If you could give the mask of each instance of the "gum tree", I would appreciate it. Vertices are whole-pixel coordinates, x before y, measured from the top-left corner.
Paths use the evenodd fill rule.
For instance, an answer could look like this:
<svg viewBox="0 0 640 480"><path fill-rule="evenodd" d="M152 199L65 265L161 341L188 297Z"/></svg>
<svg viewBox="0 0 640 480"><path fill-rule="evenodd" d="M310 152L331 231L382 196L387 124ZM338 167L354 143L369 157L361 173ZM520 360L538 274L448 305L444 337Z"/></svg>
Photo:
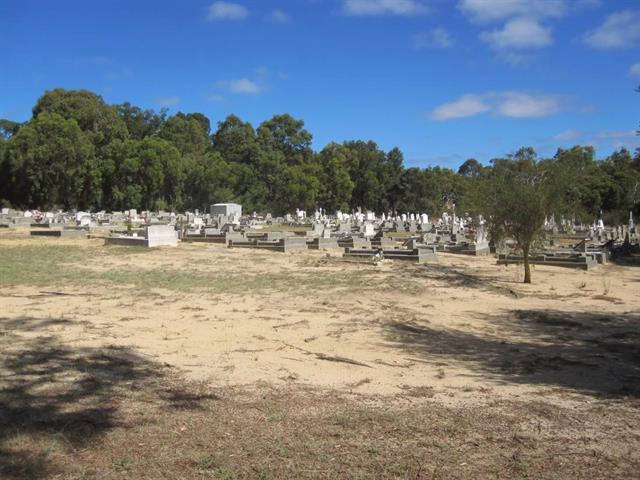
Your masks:
<svg viewBox="0 0 640 480"><path fill-rule="evenodd" d="M483 174L480 203L489 221L489 230L493 241L512 239L515 243L515 248L522 253L524 266L524 283L531 283L530 253L535 244L543 238L545 217L553 213L558 206L557 186L553 180L552 171L546 168L544 162L538 162L535 151L530 148L524 148L505 159L496 159L492 161L494 167Z"/></svg>

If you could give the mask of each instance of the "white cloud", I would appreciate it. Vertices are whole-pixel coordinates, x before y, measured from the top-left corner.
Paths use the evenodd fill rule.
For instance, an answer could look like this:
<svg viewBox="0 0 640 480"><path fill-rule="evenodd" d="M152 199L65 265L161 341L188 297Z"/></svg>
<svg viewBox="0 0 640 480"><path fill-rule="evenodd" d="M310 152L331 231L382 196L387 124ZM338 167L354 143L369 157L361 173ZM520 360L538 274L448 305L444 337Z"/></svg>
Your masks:
<svg viewBox="0 0 640 480"><path fill-rule="evenodd" d="M519 52L509 51L504 51L497 57L514 67L520 67L528 64L532 56L529 54L524 54Z"/></svg>
<svg viewBox="0 0 640 480"><path fill-rule="evenodd" d="M529 118L549 116L558 113L561 109L561 104L560 100L557 96L547 95L537 95L520 92L504 92L498 96L498 101L495 110L498 116L513 118Z"/></svg>
<svg viewBox="0 0 640 480"><path fill-rule="evenodd" d="M629 71L629 75L632 76L636 77L640 77L640 62L639 62L630 66Z"/></svg>
<svg viewBox="0 0 640 480"><path fill-rule="evenodd" d="M228 20L242 20L249 16L249 11L245 6L235 3L219 1L209 5L207 18L209 21Z"/></svg>
<svg viewBox="0 0 640 480"><path fill-rule="evenodd" d="M446 103L435 108L430 114L430 118L434 120L447 120L475 116L479 114L490 112L499 117L514 118L533 118L554 115L563 110L563 97L552 95L512 91L504 92L493 92L482 94L467 94L450 103Z"/></svg>
<svg viewBox="0 0 640 480"><path fill-rule="evenodd" d="M211 94L206 97L206 100L210 102L221 102L225 100L224 96L219 94Z"/></svg>
<svg viewBox="0 0 640 480"><path fill-rule="evenodd" d="M603 0L575 0L571 5L572 10L578 10L593 9L601 7L603 4Z"/></svg>
<svg viewBox="0 0 640 480"><path fill-rule="evenodd" d="M596 134L596 138L602 140L609 140L627 138L636 136L636 132L633 130L623 130L619 131L602 131Z"/></svg>
<svg viewBox="0 0 640 480"><path fill-rule="evenodd" d="M115 69L108 72L105 77L108 81L112 81L124 79L132 77L133 73L129 68L125 67L120 67Z"/></svg>
<svg viewBox="0 0 640 480"><path fill-rule="evenodd" d="M288 23L291 21L291 17L287 14L281 10L277 9L275 9L268 14L267 19L268 20L275 23L279 23L283 24Z"/></svg>
<svg viewBox="0 0 640 480"><path fill-rule="evenodd" d="M504 50L509 49L538 48L549 46L553 43L551 35L551 29L543 27L536 19L521 17L509 20L502 29L484 32L480 34L480 39L495 48Z"/></svg>
<svg viewBox="0 0 640 480"><path fill-rule="evenodd" d="M349 15L360 16L393 15L414 15L427 13L428 9L424 4L417 0L344 0L344 12Z"/></svg>
<svg viewBox="0 0 640 480"><path fill-rule="evenodd" d="M159 97L155 99L155 103L163 107L167 107L174 106L180 103L180 98L177 96L169 96L165 97Z"/></svg>
<svg viewBox="0 0 640 480"><path fill-rule="evenodd" d="M482 96L471 94L467 94L452 102L441 105L436 108L431 112L430 117L431 119L440 121L473 116L489 111L492 107L486 103Z"/></svg>
<svg viewBox="0 0 640 480"><path fill-rule="evenodd" d="M414 37L414 46L419 49L428 48L449 48L454 46L455 42L453 36L448 31L441 27L437 27L429 31L417 33Z"/></svg>
<svg viewBox="0 0 640 480"><path fill-rule="evenodd" d="M263 66L254 69L252 73L245 77L221 81L216 82L213 86L214 90L208 98L211 101L221 101L226 98L222 96L221 91L236 95L258 95L268 90L271 79L283 79L287 76L280 72L272 72L267 68Z"/></svg>
<svg viewBox="0 0 640 480"><path fill-rule="evenodd" d="M624 10L626 11L617 12L610 14L601 26L585 35L584 42L591 47L604 49L609 48L628 48L636 46L640 41L640 11Z"/></svg>
<svg viewBox="0 0 640 480"><path fill-rule="evenodd" d="M119 61L112 57L96 55L96 56L85 57L74 61L75 65L84 67L89 66L97 71L101 71L105 80L109 82L121 80L129 78L133 76L133 71L129 68L119 63Z"/></svg>
<svg viewBox="0 0 640 480"><path fill-rule="evenodd" d="M489 22L502 20L516 16L530 16L540 18L544 17L559 18L567 14L567 4L566 0L461 0L458 5L458 8L473 21L482 22Z"/></svg>
<svg viewBox="0 0 640 480"><path fill-rule="evenodd" d="M247 78L243 78L239 79L220 82L217 85L223 88L234 94L242 94L257 95L263 92L265 88L264 85L258 83L254 81Z"/></svg>
<svg viewBox="0 0 640 480"><path fill-rule="evenodd" d="M552 137L554 140L563 141L572 141L580 139L584 136L584 132L576 129L568 129Z"/></svg>
<svg viewBox="0 0 640 480"><path fill-rule="evenodd" d="M635 130L622 130L620 131L604 131L598 132L595 136L596 141L592 142L596 144L601 141L608 143L616 149L625 148L632 150L636 148L640 148L640 136L638 136Z"/></svg>

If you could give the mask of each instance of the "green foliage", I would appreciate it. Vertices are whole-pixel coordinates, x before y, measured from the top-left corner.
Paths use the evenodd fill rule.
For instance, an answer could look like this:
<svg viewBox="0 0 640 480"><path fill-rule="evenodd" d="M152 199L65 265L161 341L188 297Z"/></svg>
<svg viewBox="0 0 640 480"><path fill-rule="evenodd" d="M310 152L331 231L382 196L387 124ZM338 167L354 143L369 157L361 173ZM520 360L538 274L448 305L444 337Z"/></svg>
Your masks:
<svg viewBox="0 0 640 480"><path fill-rule="evenodd" d="M156 137L148 137L142 140L134 140L116 141L109 145L105 152L105 156L108 170L105 175L110 179L107 191L108 198L114 209L121 210L133 205L146 209L156 209L159 205L173 207L181 205L182 186L184 179L180 155L177 149L167 141Z"/></svg>
<svg viewBox="0 0 640 480"><path fill-rule="evenodd" d="M557 214L589 223L602 212L606 221L626 221L630 209L640 218L640 150L633 155L623 148L603 160L596 160L593 148L580 146L558 151L553 158L538 160L532 148L524 148L485 167L473 158L464 162L457 171L442 167L405 168L402 152L397 147L385 153L374 141L349 141L341 144L330 143L317 153L311 148L312 136L302 121L287 114L276 115L256 127L232 114L220 122L212 133L210 121L204 114L145 110L129 103L107 105L100 96L85 90L57 89L45 92L33 108L33 117L23 124L0 119L0 203L17 207L121 209L204 209L212 202L233 201L243 204L246 210L283 214L299 208L351 211L359 207L380 213L423 212L438 216L442 211L488 215L486 191L488 179L502 178L505 183L515 171L521 176L533 169L540 174ZM509 194L522 199L537 192L528 192L529 184L518 185L517 177Z"/></svg>
<svg viewBox="0 0 640 480"><path fill-rule="evenodd" d="M59 114L45 112L21 128L7 143L5 150L4 169L7 175L9 199L12 203L36 206L42 208L52 208L57 206L65 208L85 208L99 205L101 197L100 172L94 153L94 147L74 119L65 119Z"/></svg>
<svg viewBox="0 0 640 480"><path fill-rule="evenodd" d="M125 139L128 135L126 123L118 116L116 107L106 105L101 97L86 90L66 90L61 88L45 92L33 108L33 119L44 113L56 113L66 119L72 119L76 121L81 130L85 132L95 146L100 147L118 139Z"/></svg>
<svg viewBox="0 0 640 480"><path fill-rule="evenodd" d="M6 119L0 119L0 144L12 137L20 128L20 123Z"/></svg>
<svg viewBox="0 0 640 480"><path fill-rule="evenodd" d="M132 105L128 102L123 102L125 103L113 106L117 114L124 122L127 128L129 138L140 140L147 136L155 135L159 132L162 125L166 118L166 110L164 109L157 113L152 110L143 110L138 107Z"/></svg>
<svg viewBox="0 0 640 480"><path fill-rule="evenodd" d="M332 142L324 148L318 155L318 159L322 170L321 182L324 187L321 191L319 197L320 204L329 211L332 212L339 210L344 211L348 211L350 202L355 185L349 172L347 164L347 157L348 153L345 147Z"/></svg>
<svg viewBox="0 0 640 480"><path fill-rule="evenodd" d="M543 236L545 218L563 211L564 205L566 185L557 178L555 168L551 168L544 162L538 162L534 149L524 148L505 159L494 159L493 168L484 172L478 185L480 193L479 199L481 209L488 218L490 235L497 245L503 240L512 239L516 242L516 247L523 253L525 270L524 283L531 283L531 271L529 261L529 255L535 243Z"/></svg>

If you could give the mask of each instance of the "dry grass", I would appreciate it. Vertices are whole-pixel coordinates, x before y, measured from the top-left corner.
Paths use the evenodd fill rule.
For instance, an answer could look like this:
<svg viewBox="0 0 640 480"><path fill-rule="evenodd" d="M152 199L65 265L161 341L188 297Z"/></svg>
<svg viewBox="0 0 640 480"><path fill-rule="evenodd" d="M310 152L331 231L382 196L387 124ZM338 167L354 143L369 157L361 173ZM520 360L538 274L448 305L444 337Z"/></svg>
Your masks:
<svg viewBox="0 0 640 480"><path fill-rule="evenodd" d="M239 273L236 253L198 249L187 250L179 265L146 250L21 241L1 244L0 286L12 294L22 310L0 314L0 479L83 479L404 478L493 478L635 478L640 470L640 396L638 392L638 317L633 306L620 306L606 295L598 303L602 311L570 314L558 308L575 294L565 286L551 295L452 265L347 266L318 257L294 257L271 270L264 266L274 256L248 253L254 266ZM107 335L133 323L149 307L136 307L136 297L118 295L131 286L161 309L188 293L195 295L175 305L176 318L205 315L220 293L250 291L278 299L277 309L234 304L215 312L210 325L226 314L235 322L259 312L273 322L267 333L280 341L285 332L297 332L301 341L283 354L315 371L330 363L343 366L356 352L346 351L344 356L320 353L322 342L345 345L350 332L367 327L366 317L373 322L366 341L383 342L387 349L361 366L346 363L346 367L363 369L343 390L309 387L289 370L276 373L286 381L230 387L221 374L202 384L186 381L184 372L126 345L129 341ZM469 315L454 317L458 327L437 325L443 302L460 304L477 295L510 306L499 314L477 311L483 322L473 324ZM304 305L307 313L316 313L332 329L307 332L314 320L283 314L289 294L311 297L326 287L332 294ZM93 293L79 314L68 308L53 316L42 309L47 298L51 309L79 294L66 286L84 286ZM358 394L378 382L376 372L390 368L402 388L394 395ZM164 321L146 336L157 334L166 346L183 334L179 325ZM408 297L428 285L436 294L415 301L390 302L388 292L398 288ZM411 383L409 372L421 365L430 368L429 385ZM113 303L115 324L95 307L97 298ZM74 323L101 338L94 344L78 344L81 334ZM498 394L500 386L509 383L531 389L523 394ZM442 387L462 372L471 372L455 390ZM592 282L585 302L598 297L599 284ZM446 403L441 396L463 392L462 401ZM612 376L624 388L610 389L605 379ZM337 308L330 297L346 296ZM485 384L475 383L476 378L493 379ZM513 302L531 301L531 308ZM338 318L342 308L350 318ZM533 390L540 383L549 389ZM201 293L209 302L199 303Z"/></svg>
<svg viewBox="0 0 640 480"><path fill-rule="evenodd" d="M539 401L494 401L482 406L447 407L428 400L430 391L406 391L407 407L380 408L390 400L383 397L361 397L299 387L276 388L265 384L247 388L224 388L183 382L171 369L152 363L124 349L71 351L54 338L23 343L14 338L0 368L8 383L0 395L0 477L7 479L108 479L365 478L631 478L638 473L637 429L640 419L637 400L612 404L597 402L573 409L562 408Z"/></svg>
<svg viewBox="0 0 640 480"><path fill-rule="evenodd" d="M141 248L111 247L100 250L64 245L46 244L37 246L25 245L3 247L0 259L0 277L4 286L18 285L45 286L54 284L58 286L81 286L90 283L113 288L134 287L141 290L164 289L180 292L190 292L197 291L214 293L237 292L269 293L275 291L318 291L328 287L349 289L355 287L375 289L386 283L377 276L375 271L365 270L356 270L345 273L338 272L334 275L317 275L311 271L266 273L221 271L217 269L203 270L191 269L187 266L178 270L172 265L150 269L139 266L134 258L151 251ZM116 259L120 261L113 266L109 266L109 261ZM94 269L95 265L107 265L105 269Z"/></svg>

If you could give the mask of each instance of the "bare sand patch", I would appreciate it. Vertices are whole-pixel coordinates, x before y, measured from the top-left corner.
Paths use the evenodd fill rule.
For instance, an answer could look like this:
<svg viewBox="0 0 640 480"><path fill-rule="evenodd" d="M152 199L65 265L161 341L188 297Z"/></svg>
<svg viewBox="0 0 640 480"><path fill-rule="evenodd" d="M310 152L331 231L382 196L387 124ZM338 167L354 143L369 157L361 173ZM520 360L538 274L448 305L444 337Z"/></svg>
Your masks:
<svg viewBox="0 0 640 480"><path fill-rule="evenodd" d="M582 395L622 393L638 388L638 365L632 358L640 339L639 269L608 265L586 272L535 266L533 285L521 285L518 267L497 267L493 258L439 255L436 262L425 265L384 262L377 266L344 263L321 252L283 254L224 248L216 245L181 245L176 249L141 251L103 247L100 240L35 239L13 236L0 238L0 249L34 248L25 254L34 255L41 246L43 257L59 246L78 251L56 264L61 271L39 275L36 259L23 259L33 270L34 285L12 272L11 281L0 281L2 308L0 327L6 333L18 332L26 338L58 335L69 348L127 347L146 357L178 369L190 380L233 386L261 383L327 388L357 394L388 396L401 402L422 398L449 403L550 396L561 402L577 401Z"/></svg>

